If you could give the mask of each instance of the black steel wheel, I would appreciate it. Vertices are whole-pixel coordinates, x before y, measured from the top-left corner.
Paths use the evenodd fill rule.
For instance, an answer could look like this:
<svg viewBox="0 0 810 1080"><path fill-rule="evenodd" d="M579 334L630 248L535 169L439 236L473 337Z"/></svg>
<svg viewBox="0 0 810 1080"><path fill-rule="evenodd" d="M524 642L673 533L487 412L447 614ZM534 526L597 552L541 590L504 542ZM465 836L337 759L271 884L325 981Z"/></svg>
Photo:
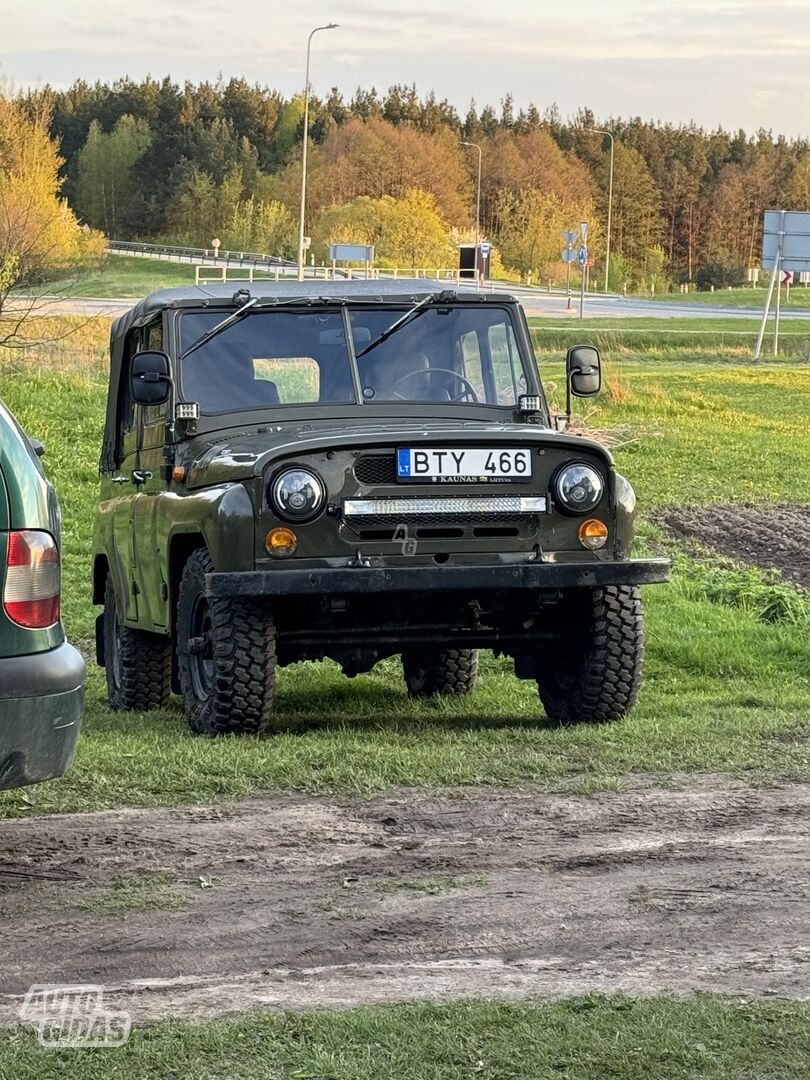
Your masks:
<svg viewBox="0 0 810 1080"><path fill-rule="evenodd" d="M644 650L643 610L638 588L630 586L610 586L584 592L578 597L579 606L572 619L572 633L558 650L552 647L536 659L536 674L539 696L549 720L561 725L606 723L622 719L635 703L641 682Z"/></svg>
<svg viewBox="0 0 810 1080"><path fill-rule="evenodd" d="M178 599L177 624L178 671L186 718L192 730L201 734L257 734L267 730L273 719L276 660L276 631L269 605L257 601L222 598L208 599L205 595L205 575L215 568L206 549L198 549L189 558L183 570Z"/></svg>
<svg viewBox="0 0 810 1080"><path fill-rule="evenodd" d="M412 697L426 697L436 695L464 695L474 688L477 678L479 658L479 651L470 649L436 651L435 653L421 652L407 652L402 655L403 672L409 693Z"/></svg>
<svg viewBox="0 0 810 1080"><path fill-rule="evenodd" d="M171 643L169 637L123 626L119 622L112 577L108 575L105 588L104 623L104 654L108 697L111 707L116 710L143 711L158 709L168 704L171 692Z"/></svg>

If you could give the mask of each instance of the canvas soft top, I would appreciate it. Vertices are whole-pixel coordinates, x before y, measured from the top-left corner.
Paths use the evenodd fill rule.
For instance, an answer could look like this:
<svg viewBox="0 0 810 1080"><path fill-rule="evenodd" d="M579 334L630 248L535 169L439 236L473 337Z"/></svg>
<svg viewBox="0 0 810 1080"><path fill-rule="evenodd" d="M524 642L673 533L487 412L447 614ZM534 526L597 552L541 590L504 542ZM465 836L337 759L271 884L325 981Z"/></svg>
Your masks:
<svg viewBox="0 0 810 1080"><path fill-rule="evenodd" d="M443 282L430 279L399 279L375 280L307 280L302 282L286 280L229 281L158 290L148 295L113 323L113 337L124 337L133 326L142 325L166 308L193 306L229 306L238 291L245 290L253 297L281 302L309 298L315 303L321 300L337 303L343 298L354 301L366 299L372 302L411 303L430 295L452 292L460 300L515 302L509 294L482 293L468 287L457 287L454 282Z"/></svg>

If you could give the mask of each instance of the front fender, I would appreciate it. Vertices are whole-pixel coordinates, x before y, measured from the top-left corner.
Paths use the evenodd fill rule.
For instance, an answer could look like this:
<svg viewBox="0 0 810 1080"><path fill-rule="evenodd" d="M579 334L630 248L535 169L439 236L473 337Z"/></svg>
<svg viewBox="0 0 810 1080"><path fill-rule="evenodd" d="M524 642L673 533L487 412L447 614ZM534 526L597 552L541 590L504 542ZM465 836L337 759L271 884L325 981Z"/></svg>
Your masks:
<svg viewBox="0 0 810 1080"><path fill-rule="evenodd" d="M249 570L254 568L254 506L251 494L245 484L238 483L197 490L191 493L182 495L172 492L160 496L161 508L158 516L163 520L158 525L159 549L168 553L181 537L201 535L217 570Z"/></svg>
<svg viewBox="0 0 810 1080"><path fill-rule="evenodd" d="M635 518L636 498L634 490L626 478L618 472L614 472L615 482L616 542L615 540L616 556L622 558L629 558L632 548L635 530Z"/></svg>

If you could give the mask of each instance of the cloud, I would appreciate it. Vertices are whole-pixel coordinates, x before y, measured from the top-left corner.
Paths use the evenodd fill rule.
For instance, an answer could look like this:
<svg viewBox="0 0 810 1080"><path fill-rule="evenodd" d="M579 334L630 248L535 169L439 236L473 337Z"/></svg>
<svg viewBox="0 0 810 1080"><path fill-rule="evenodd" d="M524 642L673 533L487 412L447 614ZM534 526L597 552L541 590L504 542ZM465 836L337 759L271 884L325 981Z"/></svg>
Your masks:
<svg viewBox="0 0 810 1080"><path fill-rule="evenodd" d="M293 93L302 86L306 37L312 27L331 20L342 24L334 33L319 35L313 46L312 84L322 93L337 84L349 96L357 86L384 88L394 83L416 83L421 93L432 89L464 111L471 98L496 105L511 90L517 105L558 103L565 115L588 103L601 115L649 115L677 122L694 119L705 126L755 129L763 125L788 134L810 133L810 0L679 0L678 5L652 0L581 0L552 6L547 0L465 0L464 5L437 5L434 0L334 0L293 4L269 0L246 11L222 0L145 0L127 9L97 0L74 0L68 17L62 0L40 0L25 7L15 2L14 17L2 21L2 8L12 0L0 0L0 67L19 85L46 81L62 86L74 81L171 74L178 82L237 75Z"/></svg>

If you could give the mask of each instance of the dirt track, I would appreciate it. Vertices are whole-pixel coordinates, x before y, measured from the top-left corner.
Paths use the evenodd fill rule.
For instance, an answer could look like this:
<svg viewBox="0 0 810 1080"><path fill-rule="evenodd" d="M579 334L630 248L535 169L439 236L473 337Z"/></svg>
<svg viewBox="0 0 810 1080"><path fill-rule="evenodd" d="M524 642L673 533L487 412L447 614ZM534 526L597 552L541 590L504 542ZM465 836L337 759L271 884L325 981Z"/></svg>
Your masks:
<svg viewBox="0 0 810 1080"><path fill-rule="evenodd" d="M665 525L675 536L694 540L724 556L763 568L776 570L786 579L800 586L810 587L810 560L807 555L807 537L810 526L810 507L797 505L741 506L710 505L669 511L655 515L654 519Z"/></svg>
<svg viewBox="0 0 810 1080"><path fill-rule="evenodd" d="M4 821L0 826L0 912L3 946L0 1022L13 1023L19 998L32 982L96 982L108 985L109 1004L130 1009L137 1024L163 1015L209 1015L272 1005L294 1008L465 996L559 996L591 991L688 993L697 990L810 997L810 785L790 784L757 791L729 778L678 778L669 789L640 786L631 793L576 797L476 790L435 798L409 792L365 802L288 798L251 799L227 809L134 810ZM166 874L178 910L138 908L121 914L75 907L83 898L100 895L119 874Z"/></svg>

